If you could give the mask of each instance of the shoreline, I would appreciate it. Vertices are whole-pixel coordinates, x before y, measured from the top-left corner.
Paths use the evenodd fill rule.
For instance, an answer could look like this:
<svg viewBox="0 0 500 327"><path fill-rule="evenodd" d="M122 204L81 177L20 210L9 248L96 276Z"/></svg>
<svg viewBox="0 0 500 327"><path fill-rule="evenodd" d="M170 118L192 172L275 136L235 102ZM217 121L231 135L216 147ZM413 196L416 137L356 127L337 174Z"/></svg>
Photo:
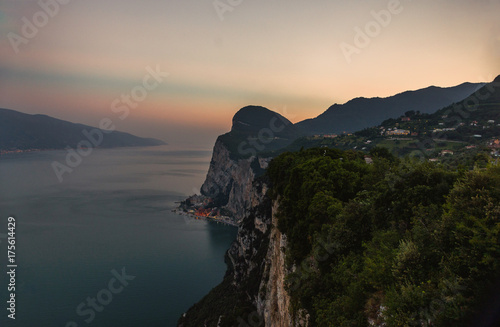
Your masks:
<svg viewBox="0 0 500 327"><path fill-rule="evenodd" d="M187 212L182 210L178 207L176 208L171 210L171 211L180 215L187 216L188 216L197 220L211 221L212 222L220 223L231 226L235 227L239 227L239 224L227 218L228 219L226 219L222 217L219 218L215 217L210 217L197 215L194 213Z"/></svg>

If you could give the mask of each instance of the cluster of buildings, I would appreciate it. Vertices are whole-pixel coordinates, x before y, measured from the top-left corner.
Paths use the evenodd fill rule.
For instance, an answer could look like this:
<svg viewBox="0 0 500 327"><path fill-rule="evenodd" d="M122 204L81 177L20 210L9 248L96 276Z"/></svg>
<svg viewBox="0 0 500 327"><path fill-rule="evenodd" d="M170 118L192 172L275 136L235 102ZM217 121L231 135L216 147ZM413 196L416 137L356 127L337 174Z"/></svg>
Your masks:
<svg viewBox="0 0 500 327"><path fill-rule="evenodd" d="M410 130L400 129L397 128L393 129L389 128L385 133L386 136L406 136L411 135L411 134Z"/></svg>
<svg viewBox="0 0 500 327"><path fill-rule="evenodd" d="M40 149L17 149L13 150L0 150L0 155L16 153L18 153L33 152L40 151Z"/></svg>
<svg viewBox="0 0 500 327"><path fill-rule="evenodd" d="M432 132L434 133L441 132L450 131L454 131L457 129L453 127L454 128L438 128L433 130Z"/></svg>
<svg viewBox="0 0 500 327"><path fill-rule="evenodd" d="M338 135L336 134L315 134L317 135L313 135L313 138L317 139L326 138L332 139L338 137Z"/></svg>
<svg viewBox="0 0 500 327"><path fill-rule="evenodd" d="M226 216L222 216L219 208L213 206L213 199L202 195L192 195L184 201L180 202L179 208L174 210L176 213L180 209L180 213L184 213L193 216L198 219L210 219L214 221L221 222L226 224L235 225L231 218Z"/></svg>
<svg viewBox="0 0 500 327"><path fill-rule="evenodd" d="M487 129L491 127L491 126L495 124L495 120L489 120L485 123L487 124L482 125L483 130L484 129ZM470 126L476 127L481 126L481 123L477 121L472 121L470 124ZM497 124L497 126L500 126L500 124Z"/></svg>
<svg viewBox="0 0 500 327"><path fill-rule="evenodd" d="M201 195L193 195L188 198L184 201L181 202L179 207L185 212L194 215L202 217L214 217L219 215L219 211L217 208L211 207L213 200L209 197Z"/></svg>
<svg viewBox="0 0 500 327"><path fill-rule="evenodd" d="M488 142L488 147L491 149L500 149L500 139L495 139Z"/></svg>
<svg viewBox="0 0 500 327"><path fill-rule="evenodd" d="M189 207L191 207L196 209L202 207L208 206L209 204L213 202L213 201L214 200L209 197L204 196L195 194L187 198L182 204L184 204Z"/></svg>
<svg viewBox="0 0 500 327"><path fill-rule="evenodd" d="M192 213L199 217L209 217L216 218L220 216L220 210L217 208L207 208L201 207L193 211Z"/></svg>

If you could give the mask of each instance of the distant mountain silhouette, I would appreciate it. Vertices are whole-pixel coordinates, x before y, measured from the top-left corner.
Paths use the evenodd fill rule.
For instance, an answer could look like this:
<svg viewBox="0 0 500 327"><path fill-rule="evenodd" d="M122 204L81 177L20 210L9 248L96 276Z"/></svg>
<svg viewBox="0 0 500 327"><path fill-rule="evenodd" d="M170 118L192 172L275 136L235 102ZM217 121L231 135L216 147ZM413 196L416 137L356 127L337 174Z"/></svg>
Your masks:
<svg viewBox="0 0 500 327"><path fill-rule="evenodd" d="M120 132L116 131L105 133L98 129L87 125L73 123L48 116L39 114L33 115L7 109L0 109L0 150L6 151L35 149L39 150L50 149L63 149L67 147L75 148L80 141L88 141L94 146L86 134L91 133L97 146L105 148L136 146L152 146L165 144L163 141L151 138L141 138L128 133ZM98 137L102 134L102 138Z"/></svg>
<svg viewBox="0 0 500 327"><path fill-rule="evenodd" d="M246 157L257 153L270 151L278 149L288 145L302 135L299 129L286 118L279 114L261 106L246 106L238 111L233 117L231 131L218 137L230 151L233 157Z"/></svg>
<svg viewBox="0 0 500 327"><path fill-rule="evenodd" d="M332 133L352 132L380 124L383 121L392 117L397 117L408 111L419 111L422 113L433 113L442 108L451 104L462 100L484 85L484 83L465 83L454 87L446 88L437 87L433 86L415 91L409 91L385 98L356 98L344 104L335 104L316 118L304 120L296 124L303 132L310 135Z"/></svg>
<svg viewBox="0 0 500 327"><path fill-rule="evenodd" d="M489 120L493 120L498 124L500 121L500 74L491 82L485 85L472 94L461 101L437 111L432 118L435 119L442 116L447 116L447 120L452 124L461 121L465 121L469 122L475 120L484 122Z"/></svg>

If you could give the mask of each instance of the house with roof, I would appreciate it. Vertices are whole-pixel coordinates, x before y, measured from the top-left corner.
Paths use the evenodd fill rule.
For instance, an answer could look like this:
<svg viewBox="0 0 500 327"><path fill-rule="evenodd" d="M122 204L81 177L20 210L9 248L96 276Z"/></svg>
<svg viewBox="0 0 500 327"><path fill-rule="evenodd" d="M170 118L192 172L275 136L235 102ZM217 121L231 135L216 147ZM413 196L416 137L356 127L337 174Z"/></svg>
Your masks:
<svg viewBox="0 0 500 327"><path fill-rule="evenodd" d="M454 152L450 150L442 150L440 154L441 156L450 155L454 155Z"/></svg>

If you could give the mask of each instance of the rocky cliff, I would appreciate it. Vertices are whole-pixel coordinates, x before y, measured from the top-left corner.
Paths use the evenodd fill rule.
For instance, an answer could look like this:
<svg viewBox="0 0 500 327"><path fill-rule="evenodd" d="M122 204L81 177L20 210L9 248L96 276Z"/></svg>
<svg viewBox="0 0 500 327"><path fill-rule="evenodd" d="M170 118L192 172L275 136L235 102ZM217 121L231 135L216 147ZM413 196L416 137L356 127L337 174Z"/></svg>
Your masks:
<svg viewBox="0 0 500 327"><path fill-rule="evenodd" d="M201 188L201 193L206 196L213 198L216 205L227 209L236 220L240 221L248 214L247 210L251 208L250 197L251 199L252 182L261 169L265 168L266 161L255 157L243 159L233 159L229 151L220 137L215 144L209 170L205 181Z"/></svg>
<svg viewBox="0 0 500 327"><path fill-rule="evenodd" d="M241 140L242 130L237 130L240 124L248 130L258 131L257 127L249 128L250 119L239 112L233 120L233 128L230 133L220 136L215 144L208 174L201 190L202 194L213 199L214 204L230 212L239 223L237 238L228 251L226 257L228 268L224 281L179 319L179 326L220 326L307 326L307 319L294 317L290 311L290 299L285 289L285 279L287 272L285 268L284 250L287 238L278 231L276 214L279 208L278 203L272 201L267 195L269 185L263 173L267 167L270 158L259 156L242 157L240 152L235 152L237 140L241 144L253 136ZM272 125L277 125L273 115L265 112ZM260 120L264 121L261 131L266 129L266 120ZM262 144L271 144L262 139ZM307 317L302 312L300 317Z"/></svg>
<svg viewBox="0 0 500 327"><path fill-rule="evenodd" d="M259 317L259 323L250 326L281 327L303 327L308 326L308 314L302 310L295 314L291 313L290 298L285 287L285 281L288 271L285 265L286 236L277 229L277 215L279 208L278 201L271 201L267 196L268 185L262 181L257 181L252 184L249 213L242 222L238 232L237 240L233 244L228 252L228 256L231 260L231 271L234 284L241 292L245 292L249 300L255 308L256 317Z"/></svg>
<svg viewBox="0 0 500 327"><path fill-rule="evenodd" d="M308 325L306 312L300 311L294 315L290 309L290 298L285 288L285 279L288 272L285 266L285 258L286 236L280 233L276 226L279 207L278 203L267 196L268 184L263 177L256 180L248 179L238 187L248 190L247 197L243 202L247 206L241 211L244 215L240 222L237 238L228 251L226 257L228 268L224 281L214 289L201 301L187 312L179 321L179 326L185 327L194 326L215 326L219 327L228 326L304 327Z"/></svg>
<svg viewBox="0 0 500 327"><path fill-rule="evenodd" d="M265 327L288 327L292 326L297 327L308 326L308 314L303 309L293 315L290 309L291 308L290 297L285 288L286 281L285 281L288 271L285 264L286 235L282 234L277 227L277 214L279 207L278 203L274 202L272 208L271 221L267 228L271 229L269 236L269 241L266 253L265 264L258 295L256 301L257 310L262 318Z"/></svg>
<svg viewBox="0 0 500 327"><path fill-rule="evenodd" d="M249 106L239 110L233 118L231 131L218 137L214 148L209 170L205 181L201 188L201 193L213 199L215 206L225 208L238 222L248 215L248 210L252 207L249 199L253 180L264 172L270 159L269 152L284 147L300 136L297 128L288 120L279 114L262 107L254 106Z"/></svg>

